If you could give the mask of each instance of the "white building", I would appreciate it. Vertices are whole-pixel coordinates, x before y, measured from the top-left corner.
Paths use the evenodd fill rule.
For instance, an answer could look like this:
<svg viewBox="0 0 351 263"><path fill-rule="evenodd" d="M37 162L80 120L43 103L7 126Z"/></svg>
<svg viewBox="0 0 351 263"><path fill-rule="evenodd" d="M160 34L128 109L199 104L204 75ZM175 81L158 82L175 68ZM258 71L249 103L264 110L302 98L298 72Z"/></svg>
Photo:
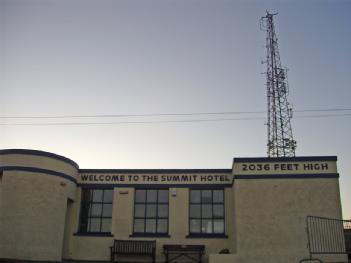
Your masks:
<svg viewBox="0 0 351 263"><path fill-rule="evenodd" d="M5 260L61 261L65 259L94 261L110 261L110 247L115 239L138 240L156 240L156 262L165 262L161 247L165 244L200 244L206 246L204 262L238 262L242 263L261 262L297 262L308 255L306 228L306 215L336 218L342 218L336 157L330 156L283 158L234 158L233 167L226 169L159 169L151 170L129 169L125 170L117 169L80 169L76 163L68 158L47 152L31 150L10 149L0 151L0 259ZM228 249L230 254L217 254L224 249Z"/></svg>

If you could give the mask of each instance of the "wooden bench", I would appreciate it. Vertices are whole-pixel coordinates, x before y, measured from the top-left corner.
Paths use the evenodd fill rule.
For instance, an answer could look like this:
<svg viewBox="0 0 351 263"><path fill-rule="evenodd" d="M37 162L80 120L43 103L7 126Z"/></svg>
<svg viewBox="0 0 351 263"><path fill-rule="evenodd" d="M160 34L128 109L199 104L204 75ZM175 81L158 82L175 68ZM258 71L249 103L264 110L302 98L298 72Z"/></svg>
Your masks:
<svg viewBox="0 0 351 263"><path fill-rule="evenodd" d="M134 240L114 240L114 244L110 247L111 251L111 262L115 262L115 256L120 255L134 255L149 256L152 258L152 262L155 263L155 259L156 241Z"/></svg>
<svg viewBox="0 0 351 263"><path fill-rule="evenodd" d="M166 263L174 261L182 257L184 257L191 260L192 261L201 263L202 261L202 257L205 253L205 246L203 245L163 245L163 249L166 259Z"/></svg>

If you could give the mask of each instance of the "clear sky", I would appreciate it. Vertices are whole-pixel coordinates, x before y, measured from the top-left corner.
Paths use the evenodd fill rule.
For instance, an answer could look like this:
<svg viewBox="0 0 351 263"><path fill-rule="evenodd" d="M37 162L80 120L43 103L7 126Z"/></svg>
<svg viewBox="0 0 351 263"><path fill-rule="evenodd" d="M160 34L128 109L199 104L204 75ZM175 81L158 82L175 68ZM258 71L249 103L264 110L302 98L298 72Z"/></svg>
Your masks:
<svg viewBox="0 0 351 263"><path fill-rule="evenodd" d="M333 0L282 1L186 0L130 0L126 1L86 0L0 0L0 148L25 148L49 151L71 158L83 168L231 168L232 157L253 157L266 156L267 133L264 119L266 108L265 67L260 61L265 58L265 33L259 29L259 19L268 10L280 12L275 18L282 64L289 68L290 101L295 109L295 117L292 122L294 136L298 143L297 156L322 155L337 155L344 217L351 218L351 150L351 111L333 112L297 112L301 110L328 109L351 109L351 89L350 85L351 67L351 1ZM124 117L47 119L3 118L8 117L82 115L220 112L238 112L254 111L263 112L258 114ZM259 119L204 122L178 122L154 123L160 121L248 118L246 117L264 117ZM43 123L86 123L83 125L32 125ZM301 118L302 115L322 114L317 118ZM98 122L106 123L98 125L86 125ZM336 118L324 115L339 114ZM32 124L27 127L13 124Z"/></svg>

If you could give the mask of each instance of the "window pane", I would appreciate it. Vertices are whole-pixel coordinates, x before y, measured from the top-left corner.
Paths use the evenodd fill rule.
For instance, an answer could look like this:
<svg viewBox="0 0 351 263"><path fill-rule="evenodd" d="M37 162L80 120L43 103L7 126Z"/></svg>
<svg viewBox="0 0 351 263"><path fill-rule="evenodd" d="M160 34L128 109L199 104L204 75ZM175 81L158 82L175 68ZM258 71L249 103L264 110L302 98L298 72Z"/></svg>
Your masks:
<svg viewBox="0 0 351 263"><path fill-rule="evenodd" d="M224 233L224 220L214 220L214 233Z"/></svg>
<svg viewBox="0 0 351 263"><path fill-rule="evenodd" d="M103 194L103 190L99 189L95 189L94 191L93 189L93 202L102 202Z"/></svg>
<svg viewBox="0 0 351 263"><path fill-rule="evenodd" d="M190 220L190 233L200 233L201 231L201 220Z"/></svg>
<svg viewBox="0 0 351 263"><path fill-rule="evenodd" d="M135 197L135 201L138 202L146 202L146 190L142 190L138 189L136 191Z"/></svg>
<svg viewBox="0 0 351 263"><path fill-rule="evenodd" d="M136 192L134 218L134 233L168 233L168 211L169 191L166 189L137 189Z"/></svg>
<svg viewBox="0 0 351 263"><path fill-rule="evenodd" d="M103 204L103 212L102 216L105 217L112 217L112 204Z"/></svg>
<svg viewBox="0 0 351 263"><path fill-rule="evenodd" d="M203 221L202 219L202 233L212 233L212 220L208 220L204 219Z"/></svg>
<svg viewBox="0 0 351 263"><path fill-rule="evenodd" d="M202 205L201 211L202 215L202 218L212 218L212 205L210 204L204 204L206 205Z"/></svg>
<svg viewBox="0 0 351 263"><path fill-rule="evenodd" d="M200 189L198 190L191 190L190 193L189 216L189 225L190 233L201 233L205 234L224 233L225 223L224 216L225 212L224 201L224 190L222 189L211 190L207 189Z"/></svg>
<svg viewBox="0 0 351 263"><path fill-rule="evenodd" d="M157 225L157 232L160 233L167 233L168 231L168 220L166 219L159 219Z"/></svg>
<svg viewBox="0 0 351 263"><path fill-rule="evenodd" d="M146 232L149 233L155 233L156 231L156 220L154 219L147 219L146 222Z"/></svg>
<svg viewBox="0 0 351 263"><path fill-rule="evenodd" d="M89 189L83 189L82 192L82 198L81 196L82 203L86 203L91 201L92 197L92 191Z"/></svg>
<svg viewBox="0 0 351 263"><path fill-rule="evenodd" d="M218 203L223 203L224 201L224 191L222 190L214 190L213 193L213 202Z"/></svg>
<svg viewBox="0 0 351 263"><path fill-rule="evenodd" d="M102 212L102 204L92 204L91 207L91 216L96 216L100 217Z"/></svg>
<svg viewBox="0 0 351 263"><path fill-rule="evenodd" d="M157 190L148 190L147 193L147 202L150 203L155 203L157 200Z"/></svg>
<svg viewBox="0 0 351 263"><path fill-rule="evenodd" d="M199 190L191 190L190 193L190 202L193 203L200 203L200 197L201 191Z"/></svg>
<svg viewBox="0 0 351 263"><path fill-rule="evenodd" d="M159 190L158 195L158 202L163 203L168 203L168 197L169 195L168 190Z"/></svg>
<svg viewBox="0 0 351 263"><path fill-rule="evenodd" d="M213 217L218 218L223 218L224 216L224 205L213 205L213 213L214 213Z"/></svg>
<svg viewBox="0 0 351 263"><path fill-rule="evenodd" d="M144 228L144 219L135 219L134 222L134 232L139 233L143 233L145 231Z"/></svg>
<svg viewBox="0 0 351 263"><path fill-rule="evenodd" d="M101 232L110 232L111 230L111 219L109 218L105 219L107 218L104 218L102 219Z"/></svg>
<svg viewBox="0 0 351 263"><path fill-rule="evenodd" d="M109 232L111 227L112 207L112 203L113 189L82 189L82 198L81 205L80 220L79 231L86 232Z"/></svg>
<svg viewBox="0 0 351 263"><path fill-rule="evenodd" d="M90 210L89 203L87 204L82 203L81 207L80 222L80 231L84 232L88 231L88 221Z"/></svg>
<svg viewBox="0 0 351 263"><path fill-rule="evenodd" d="M162 217L167 218L168 216L168 205L166 204L162 204L158 205L158 217Z"/></svg>
<svg viewBox="0 0 351 263"><path fill-rule="evenodd" d="M81 219L79 231L82 232L87 232L88 230L88 217L82 217Z"/></svg>
<svg viewBox="0 0 351 263"><path fill-rule="evenodd" d="M190 205L190 217L193 218L201 218L200 209L201 206L196 204L197 205Z"/></svg>
<svg viewBox="0 0 351 263"><path fill-rule="evenodd" d="M104 202L107 203L112 203L113 197L113 190L107 189L109 190L104 190Z"/></svg>
<svg viewBox="0 0 351 263"><path fill-rule="evenodd" d="M201 193L201 202L204 203L212 203L212 191L210 190L202 190Z"/></svg>
<svg viewBox="0 0 351 263"><path fill-rule="evenodd" d="M156 216L156 207L158 207L154 204L147 204L146 211L146 217L150 218L151 217L155 218Z"/></svg>
<svg viewBox="0 0 351 263"><path fill-rule="evenodd" d="M88 222L88 228L90 232L100 232L100 219L98 218L90 218Z"/></svg>
<svg viewBox="0 0 351 263"><path fill-rule="evenodd" d="M135 217L145 217L145 205L143 204L136 204L135 207Z"/></svg>

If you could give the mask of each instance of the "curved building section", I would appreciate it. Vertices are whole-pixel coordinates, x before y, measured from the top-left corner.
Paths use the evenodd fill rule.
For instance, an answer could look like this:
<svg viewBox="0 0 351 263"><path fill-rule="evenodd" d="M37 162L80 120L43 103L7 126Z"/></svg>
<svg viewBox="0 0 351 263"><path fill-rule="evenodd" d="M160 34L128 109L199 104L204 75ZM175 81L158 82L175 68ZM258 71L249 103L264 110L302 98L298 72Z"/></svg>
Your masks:
<svg viewBox="0 0 351 263"><path fill-rule="evenodd" d="M36 260L61 261L65 236L65 223L68 213L70 204L76 199L76 183L78 172L78 165L71 160L65 157L47 152L31 150L13 149L0 151L0 244L0 258L27 260Z"/></svg>

